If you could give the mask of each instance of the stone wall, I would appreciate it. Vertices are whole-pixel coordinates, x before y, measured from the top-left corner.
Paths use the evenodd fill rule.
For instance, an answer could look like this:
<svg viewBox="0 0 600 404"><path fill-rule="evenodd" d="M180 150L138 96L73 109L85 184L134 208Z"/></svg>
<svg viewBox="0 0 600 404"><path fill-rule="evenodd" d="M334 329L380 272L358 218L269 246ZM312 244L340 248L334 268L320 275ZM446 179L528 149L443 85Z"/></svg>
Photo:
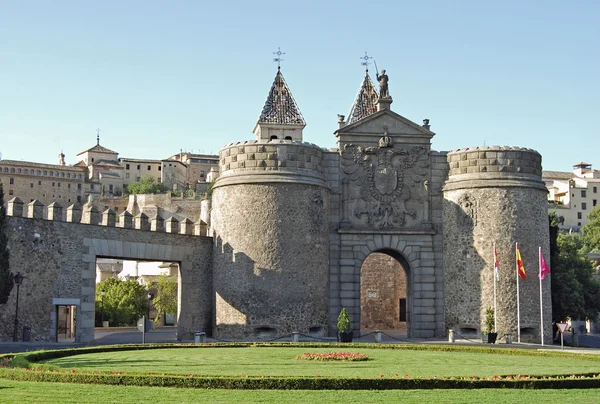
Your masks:
<svg viewBox="0 0 600 404"><path fill-rule="evenodd" d="M365 259L361 268L361 330L378 330L406 329L406 321L400 321L400 299L406 299L406 279L405 272L399 262L392 257L381 253L373 253Z"/></svg>
<svg viewBox="0 0 600 404"><path fill-rule="evenodd" d="M56 316L55 305L68 301L77 307L76 342L92 342L94 337L94 314L96 257L143 260L179 262L181 270L180 285L181 294L178 338L190 339L193 332L202 329L209 331L212 320L212 238L74 223L17 217L8 217L8 231L10 254L10 268L13 273L21 272L26 277L20 289L19 308L19 326L28 325L32 326L32 340L53 340L56 332ZM11 339L13 331L16 288L7 304L0 306L0 340Z"/></svg>
<svg viewBox="0 0 600 404"><path fill-rule="evenodd" d="M521 334L524 341L539 342L540 332L539 284L537 279L538 265L538 246L549 262L549 234L546 204L546 188L541 179L541 156L535 150L513 147L481 147L483 148L457 150L447 154L451 173L444 189L444 238L446 326L464 332L477 332L485 330L485 310L493 305L493 274L494 262L493 249L494 243L498 252L500 265L500 278L497 284L497 319L500 336L507 332L517 336L517 307L515 243L519 243L521 254L529 279L519 281ZM551 335L551 312L550 277L543 281L545 335Z"/></svg>

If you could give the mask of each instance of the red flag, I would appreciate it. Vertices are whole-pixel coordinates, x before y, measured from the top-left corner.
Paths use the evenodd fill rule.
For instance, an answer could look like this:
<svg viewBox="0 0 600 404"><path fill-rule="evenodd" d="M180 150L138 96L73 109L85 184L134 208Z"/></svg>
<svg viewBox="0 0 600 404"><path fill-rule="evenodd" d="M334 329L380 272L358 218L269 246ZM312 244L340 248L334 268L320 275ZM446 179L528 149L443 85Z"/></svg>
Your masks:
<svg viewBox="0 0 600 404"><path fill-rule="evenodd" d="M494 245L494 275L497 281L498 279L499 281L499 261L497 251Z"/></svg>
<svg viewBox="0 0 600 404"><path fill-rule="evenodd" d="M517 268L518 274L521 278L525 280L526 278L525 268L524 268L519 248L517 242L516 247L516 254Z"/></svg>
<svg viewBox="0 0 600 404"><path fill-rule="evenodd" d="M543 256L540 250L540 271L538 277L541 280L543 280L545 276L545 275L550 274L550 269L547 265L545 261Z"/></svg>

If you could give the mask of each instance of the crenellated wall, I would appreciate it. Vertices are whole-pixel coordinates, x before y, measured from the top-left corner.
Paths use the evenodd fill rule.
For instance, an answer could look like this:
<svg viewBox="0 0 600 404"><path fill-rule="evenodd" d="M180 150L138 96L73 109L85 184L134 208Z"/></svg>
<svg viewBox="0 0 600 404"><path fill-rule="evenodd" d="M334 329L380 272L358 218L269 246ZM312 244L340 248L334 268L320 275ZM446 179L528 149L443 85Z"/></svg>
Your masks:
<svg viewBox="0 0 600 404"><path fill-rule="evenodd" d="M51 220L42 219L45 207L36 200L27 205L26 217L22 217L23 207L19 200L14 199L8 202L8 222L7 231L10 253L10 268L13 273L21 272L26 277L20 289L19 308L19 336L22 325L32 326L32 340L55 340L57 326L56 309L58 305L76 306L76 333L75 338L77 342L91 342L94 338L96 257L138 260L178 262L180 267L179 292L178 339L191 339L194 331L203 330L210 331L212 320L212 238L192 235L200 226L184 222L152 220L148 221L139 220L137 229L132 216L126 212L119 217L120 221L116 223L116 215L108 210L101 215L89 206L80 211L73 205L67 213L67 221L58 220L62 217L58 203L47 206L46 216ZM12 339L16 293L12 293L6 305L0 305L0 340Z"/></svg>

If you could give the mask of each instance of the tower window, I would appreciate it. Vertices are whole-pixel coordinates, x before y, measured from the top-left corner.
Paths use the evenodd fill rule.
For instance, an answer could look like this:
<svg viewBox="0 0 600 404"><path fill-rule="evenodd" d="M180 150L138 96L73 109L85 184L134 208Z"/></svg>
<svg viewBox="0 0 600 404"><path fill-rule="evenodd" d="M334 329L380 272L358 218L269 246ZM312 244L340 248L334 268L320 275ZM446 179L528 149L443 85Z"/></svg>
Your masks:
<svg viewBox="0 0 600 404"><path fill-rule="evenodd" d="M581 197L586 197L586 190L581 190Z"/></svg>
<svg viewBox="0 0 600 404"><path fill-rule="evenodd" d="M584 201L581 205L581 209L584 210L588 209L587 208L587 205Z"/></svg>

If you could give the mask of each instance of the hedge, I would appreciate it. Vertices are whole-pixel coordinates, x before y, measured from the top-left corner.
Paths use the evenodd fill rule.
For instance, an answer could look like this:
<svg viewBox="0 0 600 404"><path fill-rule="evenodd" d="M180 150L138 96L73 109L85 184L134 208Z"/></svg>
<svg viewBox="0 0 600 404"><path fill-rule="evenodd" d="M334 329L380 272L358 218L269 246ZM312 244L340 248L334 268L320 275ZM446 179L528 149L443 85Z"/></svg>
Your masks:
<svg viewBox="0 0 600 404"><path fill-rule="evenodd" d="M117 372L109 374L78 372L73 370L66 372L1 368L0 378L19 381L97 384L158 387L232 389L331 390L361 390L416 389L456 389L511 388L548 389L600 388L600 374L593 374L550 377L533 377L521 375L487 378L469 377L423 378L350 378L328 377L217 377L170 375L125 374Z"/></svg>
<svg viewBox="0 0 600 404"><path fill-rule="evenodd" d="M120 345L31 352L0 355L0 378L22 381L75 383L144 386L155 386L189 388L256 389L338 390L371 389L455 389L486 388L533 388L537 389L600 388L600 374L592 373L581 374L533 376L529 375L508 375L483 378L475 376L411 378L396 375L396 377L353 378L343 377L254 377L206 376L166 374L128 373L104 371L89 372L72 370L68 371L53 365L36 363L46 360L90 353L136 350L184 348L255 347L282 347L363 349L368 348L490 353L497 354L531 356L574 357L567 352L551 352L510 348L470 347L466 346L426 345L339 344L323 343L279 343L229 343L193 344L164 344ZM576 357L599 361L600 356L585 354Z"/></svg>

